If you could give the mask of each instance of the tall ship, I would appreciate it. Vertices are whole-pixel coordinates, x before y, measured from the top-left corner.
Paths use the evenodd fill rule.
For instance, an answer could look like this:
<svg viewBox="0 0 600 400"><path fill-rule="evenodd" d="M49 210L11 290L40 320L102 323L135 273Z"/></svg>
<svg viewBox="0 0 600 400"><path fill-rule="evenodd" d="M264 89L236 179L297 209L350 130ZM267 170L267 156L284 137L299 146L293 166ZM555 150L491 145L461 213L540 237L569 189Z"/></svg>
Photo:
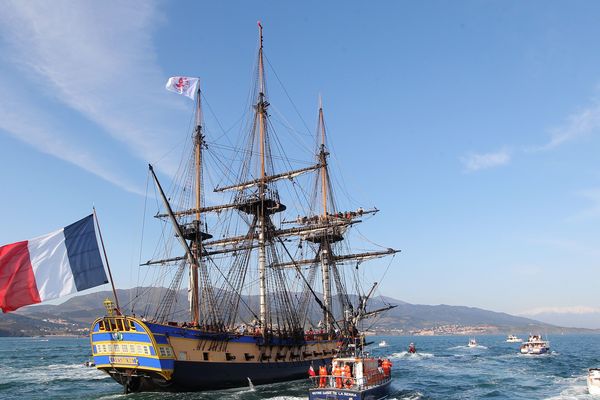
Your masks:
<svg viewBox="0 0 600 400"><path fill-rule="evenodd" d="M118 298L105 300L106 314L93 322L90 335L94 364L123 386L125 393L143 391L201 391L286 381L305 378L309 369L329 364L335 358L353 355L365 342L360 333L361 323L393 307L382 300L376 307L367 307L368 300L374 299L378 283L363 282L363 262L396 254L398 250L382 247L365 251L353 250L349 238L355 226L378 212L376 208L339 209L334 196L323 107L319 106L315 152L304 163L287 156L283 139L276 134L266 87L262 27L259 23L259 44L254 87L242 146L222 145L205 130L201 87L195 91L195 114L188 152L170 191L164 189L151 164L148 169L160 207L155 216L163 228L153 257L142 264L143 274L157 276L155 287L146 286L126 305L120 306ZM212 178L218 184L209 186Z"/></svg>

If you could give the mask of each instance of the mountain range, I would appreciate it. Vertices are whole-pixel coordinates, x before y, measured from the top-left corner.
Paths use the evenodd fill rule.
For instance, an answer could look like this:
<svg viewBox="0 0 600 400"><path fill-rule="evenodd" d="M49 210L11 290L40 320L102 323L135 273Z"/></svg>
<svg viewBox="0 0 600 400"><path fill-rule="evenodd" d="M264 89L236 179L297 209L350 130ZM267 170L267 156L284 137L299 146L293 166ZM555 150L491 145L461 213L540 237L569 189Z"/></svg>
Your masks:
<svg viewBox="0 0 600 400"><path fill-rule="evenodd" d="M380 334L430 335L439 334L497 334L538 332L551 333L596 332L591 330L574 328L565 328L528 318L471 307L443 305L426 305L412 304L388 297L379 297L372 300L372 309L384 305L395 305L396 307L367 321L363 329ZM29 336L63 334L84 335L94 319L106 313L103 302L106 298L113 298L112 292L104 291L74 297L58 305L43 304L26 307L18 311L0 316L0 336ZM117 294L121 302L121 307L140 316L155 311L167 288L137 288L117 290ZM187 292L181 289L177 294L173 311L178 315L183 316L187 314ZM314 310L308 319L315 326L320 317L318 310ZM256 301L252 297L243 299L246 303L251 304ZM242 319L249 321L252 316L241 314Z"/></svg>

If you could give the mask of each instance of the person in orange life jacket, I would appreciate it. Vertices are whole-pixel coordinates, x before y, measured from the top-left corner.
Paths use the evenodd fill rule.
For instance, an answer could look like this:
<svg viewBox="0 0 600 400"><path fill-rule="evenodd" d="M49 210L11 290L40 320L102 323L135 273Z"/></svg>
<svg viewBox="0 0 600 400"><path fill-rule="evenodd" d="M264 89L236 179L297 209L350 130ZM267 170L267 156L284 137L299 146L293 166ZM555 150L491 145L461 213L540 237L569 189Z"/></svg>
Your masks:
<svg viewBox="0 0 600 400"><path fill-rule="evenodd" d="M345 377L344 384L345 387L348 388L352 387L354 382L353 381L350 367L347 363L344 368Z"/></svg>
<svg viewBox="0 0 600 400"><path fill-rule="evenodd" d="M322 388L326 387L326 381L327 371L325 365L321 365L319 368L319 376L320 374L319 383L319 387Z"/></svg>
<svg viewBox="0 0 600 400"><path fill-rule="evenodd" d="M333 369L333 374L336 378L335 379L335 384L336 388L342 388L342 371L337 363Z"/></svg>
<svg viewBox="0 0 600 400"><path fill-rule="evenodd" d="M388 376L390 375L392 364L389 359L385 359L382 363L382 368L384 372L385 375Z"/></svg>

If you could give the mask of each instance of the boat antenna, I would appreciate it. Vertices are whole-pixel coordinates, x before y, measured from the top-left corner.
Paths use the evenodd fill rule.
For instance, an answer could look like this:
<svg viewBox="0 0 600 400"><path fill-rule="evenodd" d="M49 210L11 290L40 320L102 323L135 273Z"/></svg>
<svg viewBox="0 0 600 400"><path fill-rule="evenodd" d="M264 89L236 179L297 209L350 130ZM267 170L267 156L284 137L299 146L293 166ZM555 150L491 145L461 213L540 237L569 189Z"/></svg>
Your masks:
<svg viewBox="0 0 600 400"><path fill-rule="evenodd" d="M95 207L94 205L93 210L94 221L96 221L96 225L98 229L98 232L106 264L109 275L110 281L112 288L113 294L115 299L116 307L118 314L121 314L121 311L117 294L115 287L114 282L109 264L106 251L104 244L96 211Z"/></svg>

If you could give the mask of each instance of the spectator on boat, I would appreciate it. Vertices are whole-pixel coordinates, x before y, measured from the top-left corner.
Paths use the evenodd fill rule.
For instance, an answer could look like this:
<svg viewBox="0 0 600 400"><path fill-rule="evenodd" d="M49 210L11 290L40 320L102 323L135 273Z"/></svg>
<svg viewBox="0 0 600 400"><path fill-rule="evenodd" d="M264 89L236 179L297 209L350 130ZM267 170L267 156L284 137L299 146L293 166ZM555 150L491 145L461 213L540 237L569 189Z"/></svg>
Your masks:
<svg viewBox="0 0 600 400"><path fill-rule="evenodd" d="M352 377L351 368L350 370L350 365L346 364L344 368L344 373L345 377L344 381L344 385L346 388L350 388L352 387L354 383Z"/></svg>
<svg viewBox="0 0 600 400"><path fill-rule="evenodd" d="M325 388L326 386L326 381L327 371L325 365L321 365L319 368L319 376L320 374L319 383L319 387L321 388Z"/></svg>
<svg viewBox="0 0 600 400"><path fill-rule="evenodd" d="M342 371L338 364L336 364L333 369L333 375L335 378L335 387L338 388L342 388Z"/></svg>
<svg viewBox="0 0 600 400"><path fill-rule="evenodd" d="M385 359L382 363L382 368L386 377L390 375L392 364L389 359Z"/></svg>

